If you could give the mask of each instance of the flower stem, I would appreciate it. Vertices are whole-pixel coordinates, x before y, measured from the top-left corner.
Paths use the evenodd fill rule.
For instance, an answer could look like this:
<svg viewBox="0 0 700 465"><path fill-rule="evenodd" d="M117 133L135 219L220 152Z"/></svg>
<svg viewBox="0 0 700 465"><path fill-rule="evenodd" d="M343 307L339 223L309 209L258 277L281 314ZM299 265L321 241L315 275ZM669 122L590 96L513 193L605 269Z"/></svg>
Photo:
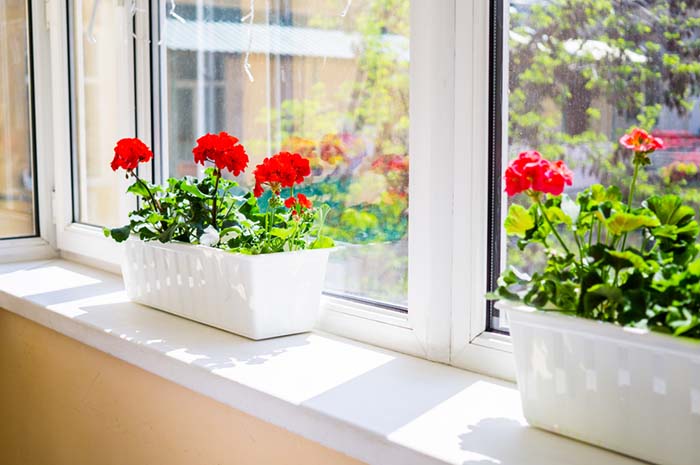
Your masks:
<svg viewBox="0 0 700 465"><path fill-rule="evenodd" d="M161 206L160 204L155 198L148 186L145 182L141 180L135 172L131 172L132 176L136 179L137 182L143 186L148 194L150 200L153 207L156 211L161 212Z"/></svg>
<svg viewBox="0 0 700 465"><path fill-rule="evenodd" d="M542 213L544 219L549 226L552 231L567 254L572 254L561 237L557 230L551 222L546 213L545 209L540 200L536 198L535 200L538 206Z"/></svg>
<svg viewBox="0 0 700 465"><path fill-rule="evenodd" d="M634 171L629 193L628 202L628 212L630 212L632 208L633 197L639 172L640 163L636 161L634 163ZM627 232L623 236L620 250L624 251L626 243L627 237Z"/></svg>
<svg viewBox="0 0 700 465"><path fill-rule="evenodd" d="M215 172L216 177L213 195L212 216L212 226L217 229L217 217L218 203L217 199L219 182L221 177L221 171L217 169Z"/></svg>
<svg viewBox="0 0 700 465"><path fill-rule="evenodd" d="M155 197L152 192L148 186L144 181L139 178L136 172L132 171L131 174L141 186L143 186L148 194L149 199L152 206L156 212L162 213L162 206ZM161 228L155 225L157 232L163 232L167 227L166 223L162 220L160 224Z"/></svg>
<svg viewBox="0 0 700 465"><path fill-rule="evenodd" d="M636 162L634 164L634 171L629 193L628 202L628 210L631 210L632 206L633 199L634 193L639 172L640 163Z"/></svg>

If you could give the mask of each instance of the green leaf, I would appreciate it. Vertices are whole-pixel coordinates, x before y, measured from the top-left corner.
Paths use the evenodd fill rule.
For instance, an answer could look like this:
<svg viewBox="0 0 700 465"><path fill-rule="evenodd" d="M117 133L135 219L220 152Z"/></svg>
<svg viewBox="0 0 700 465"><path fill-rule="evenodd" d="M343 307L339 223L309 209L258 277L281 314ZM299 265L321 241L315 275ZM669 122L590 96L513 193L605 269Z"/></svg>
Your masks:
<svg viewBox="0 0 700 465"><path fill-rule="evenodd" d="M632 267L642 272L651 272L655 271L655 267L644 259L643 257L629 250L622 252L614 250L608 250L607 255L612 259L607 262L617 270L628 267Z"/></svg>
<svg viewBox="0 0 700 465"><path fill-rule="evenodd" d="M333 240L329 237L325 236L320 236L310 244L310 248L315 249L332 248L335 244Z"/></svg>
<svg viewBox="0 0 700 465"><path fill-rule="evenodd" d="M520 237L525 237L526 232L534 227L535 223L534 219L528 210L526 210L523 206L516 204L512 204L509 209L509 211L504 223L505 231L510 235L516 235Z"/></svg>
<svg viewBox="0 0 700 465"><path fill-rule="evenodd" d="M695 215L694 210L688 206L682 205L682 200L679 196L673 195L665 195L663 196L651 196L646 202L649 208L657 217L662 224L672 224L670 225L685 223L693 219Z"/></svg>
<svg viewBox="0 0 700 465"><path fill-rule="evenodd" d="M189 183L185 181L183 181L180 185L181 190L194 196L198 198L203 199L207 197L204 193L203 194L197 186Z"/></svg>
<svg viewBox="0 0 700 465"><path fill-rule="evenodd" d="M689 273L696 276L700 276L700 259L689 264L687 269Z"/></svg>
<svg viewBox="0 0 700 465"><path fill-rule="evenodd" d="M131 229L129 225L118 228L114 228L107 230L106 227L103 231L107 237L107 231L109 231L109 235L117 242L124 242L129 238Z"/></svg>
<svg viewBox="0 0 700 465"><path fill-rule="evenodd" d="M139 196L146 198L150 197L149 196L149 193L145 186L144 186L141 182L137 181L128 187L127 192Z"/></svg>
<svg viewBox="0 0 700 465"><path fill-rule="evenodd" d="M653 217L631 213L618 212L612 215L607 222L607 227L613 234L618 235L636 230L643 227L654 227L659 226L659 219Z"/></svg>
<svg viewBox="0 0 700 465"><path fill-rule="evenodd" d="M599 184L595 184L590 186L591 198L597 203L602 203L608 201L614 202L621 200L622 196L619 187L615 186L604 187L604 186Z"/></svg>
<svg viewBox="0 0 700 465"><path fill-rule="evenodd" d="M294 228L272 228L270 231L270 235L275 236L273 237L278 237L284 240L288 239L294 232Z"/></svg>
<svg viewBox="0 0 700 465"><path fill-rule="evenodd" d="M657 238L663 238L671 240L676 240L678 235L678 228L676 225L664 224L660 226L653 229L652 232L653 236Z"/></svg>
<svg viewBox="0 0 700 465"><path fill-rule="evenodd" d="M147 222L151 224L156 224L164 220L164 216L161 214L153 212L144 220Z"/></svg>
<svg viewBox="0 0 700 465"><path fill-rule="evenodd" d="M572 218L568 215L560 208L556 206L546 208L547 215L551 222L555 225L559 224L563 224L571 226L572 222Z"/></svg>
<svg viewBox="0 0 700 465"><path fill-rule="evenodd" d="M598 284L589 288L588 291L584 297L584 308L587 314L592 314L603 302L609 302L614 305L618 305L623 303L624 299L622 291L618 288L607 284Z"/></svg>

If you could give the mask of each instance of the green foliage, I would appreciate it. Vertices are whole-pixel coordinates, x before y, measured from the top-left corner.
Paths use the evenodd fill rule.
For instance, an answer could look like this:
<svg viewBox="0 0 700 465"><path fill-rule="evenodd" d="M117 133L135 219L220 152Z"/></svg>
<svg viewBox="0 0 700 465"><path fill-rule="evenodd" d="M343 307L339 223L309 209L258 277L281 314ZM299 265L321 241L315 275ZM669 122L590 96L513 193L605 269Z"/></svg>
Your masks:
<svg viewBox="0 0 700 465"><path fill-rule="evenodd" d="M663 110L681 116L688 115L700 96L700 43L697 38L700 10L700 1L669 2L664 0L548 0L514 8L510 11L509 72L509 126L510 146L516 151L537 146L541 152L553 157L562 157L568 165L606 184L622 184L631 174L631 166L614 142L631 124L650 129L656 127ZM693 208L700 209L700 177L695 164L685 163L666 169L661 160L651 159L658 172L649 172L640 179L639 192L647 196L663 193L681 195Z"/></svg>
<svg viewBox="0 0 700 465"><path fill-rule="evenodd" d="M129 224L119 228L109 229L105 228L104 233L119 242L126 241L132 233L144 241L157 240L164 243L173 241L217 247L228 251L247 254L258 254L300 250L310 248L327 248L335 246L333 240L323 234L323 225L329 209L326 205L316 209L304 209L295 216L291 210L284 207L280 198L275 196L269 199L267 208L263 213L251 191L244 194L236 182L220 177L214 168L208 168L203 179L188 177L180 179L170 178L166 186L153 185L138 179L127 190L139 197L139 208L131 212ZM217 205L215 217L213 205Z"/></svg>
<svg viewBox="0 0 700 465"><path fill-rule="evenodd" d="M563 206L571 199L547 200L547 204L557 204L573 220L562 240L572 253L568 257L541 217L541 209L521 203L537 221L533 228L509 238L508 264L530 273L503 273L499 292L540 307L697 337L698 293L697 263L691 260L697 253L697 222L689 212L700 210L700 166L694 161L675 161L664 153L650 157L652 169L640 172L636 190L648 202L632 212L621 201L629 196L628 181L633 174L632 156L618 148L616 140L631 124L650 129L656 127L663 112L685 117L700 97L700 43L697 38L700 14L700 1L669 2L664 0L552 0L517 6L510 11L509 72L509 145L514 152L536 147L549 156L562 158L580 175L586 175L614 187L592 186L578 193L575 203L580 206L580 216ZM575 286L577 303L572 308L560 294L569 288L566 279ZM675 152L691 151L680 146Z"/></svg>
<svg viewBox="0 0 700 465"><path fill-rule="evenodd" d="M580 193L575 202L566 195L550 198L542 204L537 197L529 210L513 205L505 222L512 225L508 234L519 236L521 248L531 243L541 244L547 260L541 270L530 276L511 267L500 276L497 290L491 297L518 301L545 310L562 312L589 318L700 339L700 260L696 258L700 249L696 242L700 229L693 209L683 204L681 198L674 195L654 196L644 202L645 208L632 209L620 201L619 189L594 185ZM562 235L551 229L546 219L554 209L564 217L559 222L570 241L557 241Z"/></svg>

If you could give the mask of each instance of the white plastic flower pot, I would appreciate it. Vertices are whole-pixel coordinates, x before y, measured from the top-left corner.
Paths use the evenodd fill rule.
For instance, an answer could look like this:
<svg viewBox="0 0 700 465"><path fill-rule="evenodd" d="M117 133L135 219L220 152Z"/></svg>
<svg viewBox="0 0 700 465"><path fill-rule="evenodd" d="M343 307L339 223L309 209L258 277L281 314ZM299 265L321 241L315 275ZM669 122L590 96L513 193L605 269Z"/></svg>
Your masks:
<svg viewBox="0 0 700 465"><path fill-rule="evenodd" d="M658 464L669 465L700 464L700 343L688 340L550 312L543 312L501 301L497 307L507 311L513 343L518 383L525 417L531 425Z"/></svg>
<svg viewBox="0 0 700 465"><path fill-rule="evenodd" d="M133 301L256 340L310 331L318 320L321 293L330 249L307 250L250 256L231 253L210 247L176 243L144 242L132 237L125 244L125 258L122 269L127 294Z"/></svg>

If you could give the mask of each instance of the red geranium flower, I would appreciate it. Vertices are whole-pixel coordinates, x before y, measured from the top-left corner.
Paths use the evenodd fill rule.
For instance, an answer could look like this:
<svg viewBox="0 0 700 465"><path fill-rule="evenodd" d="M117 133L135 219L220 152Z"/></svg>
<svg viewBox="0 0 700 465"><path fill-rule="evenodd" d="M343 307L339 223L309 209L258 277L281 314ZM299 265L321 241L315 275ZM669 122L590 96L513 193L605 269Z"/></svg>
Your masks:
<svg viewBox="0 0 700 465"><path fill-rule="evenodd" d="M533 151L521 152L518 157L510 163L505 173L506 191L509 196L513 196L528 190L556 195L561 194L566 185L573 185L573 174L562 160L551 162L543 158L539 152Z"/></svg>
<svg viewBox="0 0 700 465"><path fill-rule="evenodd" d="M263 194L263 185L268 185L273 192L278 195L282 188L289 188L302 183L305 177L310 175L311 171L309 161L297 153L281 152L272 157L264 159L262 163L257 166L254 172L256 182L254 190L254 196L259 197Z"/></svg>
<svg viewBox="0 0 700 465"><path fill-rule="evenodd" d="M142 162L148 162L152 159L153 155L152 151L138 138L125 138L118 141L114 149L115 155L110 167L115 171L120 168L130 172L137 168L138 164Z"/></svg>
<svg viewBox="0 0 700 465"><path fill-rule="evenodd" d="M390 154L381 156L372 162L371 168L379 172L402 171L408 171L409 165L409 161L407 156Z"/></svg>
<svg viewBox="0 0 700 465"><path fill-rule="evenodd" d="M573 185L573 173L565 164L561 159L555 162L548 162L549 164L548 169L541 170L533 183L533 190L554 195L559 195L564 191L565 185Z"/></svg>
<svg viewBox="0 0 700 465"><path fill-rule="evenodd" d="M249 159L244 147L240 144L238 139L225 132L222 132L217 135L213 134L207 134L201 137L197 141L197 145L193 150L194 162L204 165L206 161L212 161L219 170L228 169L235 177L243 172L247 166Z"/></svg>
<svg viewBox="0 0 700 465"><path fill-rule="evenodd" d="M664 143L662 139L651 135L642 129L638 128L634 128L632 131L622 136L619 141L623 146L638 153L650 153L658 149L664 148Z"/></svg>
<svg viewBox="0 0 700 465"><path fill-rule="evenodd" d="M298 204L302 209L312 209L313 205L312 201L303 194L299 193L296 197L289 197L285 202L285 206L289 209L295 209Z"/></svg>

